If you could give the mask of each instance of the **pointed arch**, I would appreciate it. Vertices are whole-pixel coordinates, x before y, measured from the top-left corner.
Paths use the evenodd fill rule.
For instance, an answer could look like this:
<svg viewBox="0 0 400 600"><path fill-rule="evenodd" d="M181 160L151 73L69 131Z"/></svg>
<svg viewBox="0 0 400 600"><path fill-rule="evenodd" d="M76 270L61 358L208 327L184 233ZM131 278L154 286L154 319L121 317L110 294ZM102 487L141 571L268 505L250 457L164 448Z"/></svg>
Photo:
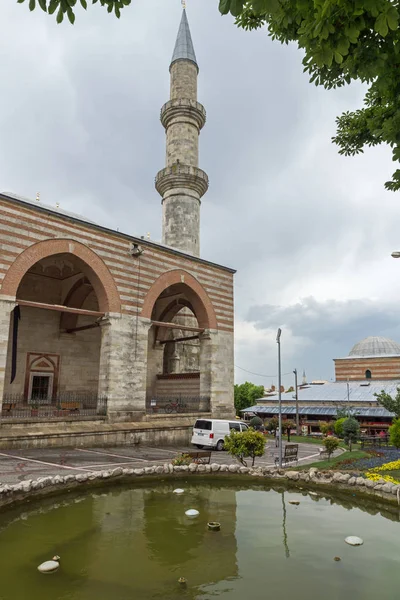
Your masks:
<svg viewBox="0 0 400 600"><path fill-rule="evenodd" d="M46 257L65 253L73 255L78 262L81 270L89 280L93 287L97 296L100 311L121 313L121 303L116 284L108 268L102 259L92 250L87 246L75 240L67 238L62 239L58 238L38 242L29 247L16 257L14 262L9 268L3 280L1 293L8 296L16 297L17 291L23 277L34 264Z"/></svg>
<svg viewBox="0 0 400 600"><path fill-rule="evenodd" d="M179 284L182 288L187 299L191 306L200 327L206 329L217 329L217 321L214 309L211 301L207 293L198 280L189 273L180 269L176 269L163 274L153 283L144 300L141 312L142 317L151 319L156 302L162 293L171 286Z"/></svg>

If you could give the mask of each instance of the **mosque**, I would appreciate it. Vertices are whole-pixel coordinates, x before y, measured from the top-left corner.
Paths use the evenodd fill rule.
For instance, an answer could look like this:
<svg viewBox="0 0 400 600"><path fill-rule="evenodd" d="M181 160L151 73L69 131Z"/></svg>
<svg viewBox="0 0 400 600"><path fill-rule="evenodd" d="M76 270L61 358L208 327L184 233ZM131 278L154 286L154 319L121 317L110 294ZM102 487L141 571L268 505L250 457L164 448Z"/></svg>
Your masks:
<svg viewBox="0 0 400 600"><path fill-rule="evenodd" d="M338 409L349 408L360 422L361 429L368 433L374 434L388 428L392 422L393 415L378 404L375 395L383 391L394 397L400 384L400 344L386 337L368 337L354 345L347 356L335 359L335 382L324 382L304 383L298 387L298 402L300 421L304 432L319 431L318 422L329 421L336 417ZM276 392L258 400L256 405L243 411L253 413L268 418L278 414L278 393ZM282 393L282 410L283 418L293 419L296 414L295 392Z"/></svg>
<svg viewBox="0 0 400 600"><path fill-rule="evenodd" d="M130 422L161 418L168 412L191 414L200 412L217 417L233 417L233 285L234 269L200 258L200 205L209 184L207 174L197 166L199 134L206 122L206 110L197 100L198 65L184 8L170 67L170 98L161 109L160 119L166 133L166 164L156 175L155 186L162 203L162 243L112 230L54 206L8 193L0 193L0 400L2 404L2 420L35 418L43 421L69 418L102 419L108 422Z"/></svg>

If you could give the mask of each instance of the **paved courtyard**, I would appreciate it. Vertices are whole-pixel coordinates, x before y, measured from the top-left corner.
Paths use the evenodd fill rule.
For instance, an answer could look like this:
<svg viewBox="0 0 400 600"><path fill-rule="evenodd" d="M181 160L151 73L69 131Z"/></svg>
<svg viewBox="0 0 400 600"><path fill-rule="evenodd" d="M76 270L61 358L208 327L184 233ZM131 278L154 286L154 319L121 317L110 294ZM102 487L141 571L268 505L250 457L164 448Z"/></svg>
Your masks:
<svg viewBox="0 0 400 600"><path fill-rule="evenodd" d="M98 448L59 448L0 451L0 483L16 483L21 481L50 475L85 472L104 470L119 466L126 468L136 468L158 463L163 464L170 461L174 457L183 452L197 450L192 447L176 447L120 446L122 447ZM318 446L311 444L299 444L299 464L318 461L319 451ZM273 466L277 450L273 440L267 442L265 455L261 458L256 459L256 465ZM237 463L227 452L213 452L211 462L223 464Z"/></svg>

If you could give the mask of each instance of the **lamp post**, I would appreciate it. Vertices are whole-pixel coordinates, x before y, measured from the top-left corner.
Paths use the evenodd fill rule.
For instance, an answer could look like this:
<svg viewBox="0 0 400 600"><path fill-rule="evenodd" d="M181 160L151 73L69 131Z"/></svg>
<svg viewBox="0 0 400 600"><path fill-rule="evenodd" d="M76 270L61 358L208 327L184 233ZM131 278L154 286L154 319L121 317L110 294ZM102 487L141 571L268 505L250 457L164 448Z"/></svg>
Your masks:
<svg viewBox="0 0 400 600"><path fill-rule="evenodd" d="M295 391L296 411L296 431L298 437L300 434L299 414L298 399L298 386L297 373L297 369L294 369L293 374L294 372L295 378Z"/></svg>
<svg viewBox="0 0 400 600"><path fill-rule="evenodd" d="M282 416L281 393L281 348L280 344L281 330L279 327L277 334L276 340L278 345L278 382L279 396L278 394L279 402L279 415L278 428L279 438L278 442L279 448L279 468L282 469Z"/></svg>

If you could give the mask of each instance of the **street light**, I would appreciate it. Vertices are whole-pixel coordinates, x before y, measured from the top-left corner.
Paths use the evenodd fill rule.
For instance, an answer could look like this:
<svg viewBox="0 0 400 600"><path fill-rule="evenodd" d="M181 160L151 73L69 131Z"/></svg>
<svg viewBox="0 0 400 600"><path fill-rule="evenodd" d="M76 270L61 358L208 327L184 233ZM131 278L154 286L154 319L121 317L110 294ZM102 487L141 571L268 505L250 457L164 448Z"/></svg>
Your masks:
<svg viewBox="0 0 400 600"><path fill-rule="evenodd" d="M400 258L400 251L396 251L392 252L391 256L394 258Z"/></svg>
<svg viewBox="0 0 400 600"><path fill-rule="evenodd" d="M298 386L297 373L297 369L293 369L293 373L295 376L295 390L296 410L296 432L299 437L300 434L299 413L298 400Z"/></svg>
<svg viewBox="0 0 400 600"><path fill-rule="evenodd" d="M279 447L279 468L282 469L282 417L281 394L281 349L280 344L281 330L279 327L277 334L276 340L278 345L278 382L279 396L278 394L279 402L279 414L278 429L279 437L278 441Z"/></svg>

